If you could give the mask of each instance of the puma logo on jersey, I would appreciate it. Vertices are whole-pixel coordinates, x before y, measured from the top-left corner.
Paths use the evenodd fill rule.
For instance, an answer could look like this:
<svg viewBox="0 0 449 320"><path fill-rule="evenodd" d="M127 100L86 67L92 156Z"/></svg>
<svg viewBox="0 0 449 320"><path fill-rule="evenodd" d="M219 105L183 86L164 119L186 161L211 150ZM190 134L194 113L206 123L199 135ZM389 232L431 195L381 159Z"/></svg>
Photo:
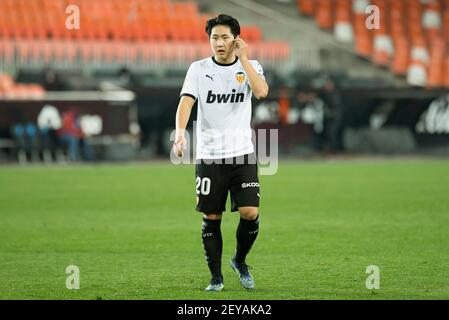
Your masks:
<svg viewBox="0 0 449 320"><path fill-rule="evenodd" d="M213 81L214 74L211 76L206 74L206 78L210 78L213 83Z"/></svg>
<svg viewBox="0 0 449 320"><path fill-rule="evenodd" d="M234 103L243 102L245 97L244 93L236 93L236 89L232 89L232 94L214 94L210 89L208 92L206 103L229 103L227 102Z"/></svg>

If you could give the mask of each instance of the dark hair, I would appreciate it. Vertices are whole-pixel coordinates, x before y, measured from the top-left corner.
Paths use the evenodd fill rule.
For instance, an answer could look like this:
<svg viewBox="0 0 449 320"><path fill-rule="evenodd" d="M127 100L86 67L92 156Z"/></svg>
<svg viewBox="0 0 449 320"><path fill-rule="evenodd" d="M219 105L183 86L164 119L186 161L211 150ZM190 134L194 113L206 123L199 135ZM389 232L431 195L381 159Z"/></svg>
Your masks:
<svg viewBox="0 0 449 320"><path fill-rule="evenodd" d="M209 37L211 36L212 28L218 25L222 25L230 27L231 32L234 36L235 37L240 34L240 26L238 21L234 18L228 15L222 14L218 15L218 16L207 21L206 26L206 31Z"/></svg>

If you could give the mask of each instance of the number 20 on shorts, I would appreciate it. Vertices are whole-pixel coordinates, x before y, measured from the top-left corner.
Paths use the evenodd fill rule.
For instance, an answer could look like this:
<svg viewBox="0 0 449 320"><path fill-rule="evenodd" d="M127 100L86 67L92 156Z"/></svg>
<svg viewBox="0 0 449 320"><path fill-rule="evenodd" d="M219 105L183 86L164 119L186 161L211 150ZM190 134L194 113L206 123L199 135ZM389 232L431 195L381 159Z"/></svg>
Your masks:
<svg viewBox="0 0 449 320"><path fill-rule="evenodd" d="M197 177L196 180L196 194L207 195L210 193L211 180L209 178L205 177L203 178Z"/></svg>

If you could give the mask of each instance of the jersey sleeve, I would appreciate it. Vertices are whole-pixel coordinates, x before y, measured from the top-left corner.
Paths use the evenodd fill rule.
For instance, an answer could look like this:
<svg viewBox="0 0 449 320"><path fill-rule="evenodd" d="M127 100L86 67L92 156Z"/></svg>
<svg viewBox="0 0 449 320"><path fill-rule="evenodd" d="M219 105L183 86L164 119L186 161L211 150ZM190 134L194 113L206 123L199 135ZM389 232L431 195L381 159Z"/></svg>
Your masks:
<svg viewBox="0 0 449 320"><path fill-rule="evenodd" d="M250 61L252 66L261 78L265 80L265 78L262 66L261 65L257 60L252 60Z"/></svg>
<svg viewBox="0 0 449 320"><path fill-rule="evenodd" d="M198 97L198 80L197 82L198 76L196 70L195 64L191 64L189 68L181 90L180 97L185 96L189 96L196 100Z"/></svg>

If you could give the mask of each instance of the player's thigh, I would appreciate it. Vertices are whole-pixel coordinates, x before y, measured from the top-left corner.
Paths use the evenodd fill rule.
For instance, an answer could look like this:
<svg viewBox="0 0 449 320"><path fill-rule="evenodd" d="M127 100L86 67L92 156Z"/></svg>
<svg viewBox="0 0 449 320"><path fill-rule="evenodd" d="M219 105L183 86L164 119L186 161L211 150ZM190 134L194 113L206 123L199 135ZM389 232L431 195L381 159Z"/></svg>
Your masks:
<svg viewBox="0 0 449 320"><path fill-rule="evenodd" d="M239 208L244 208L248 207L253 208L258 208L260 204L260 187L257 170L257 164L245 164L240 166L239 166L234 170L231 181L230 186L232 205L232 211L240 211L244 214L248 212L251 214L256 209L243 209L239 210Z"/></svg>
<svg viewBox="0 0 449 320"><path fill-rule="evenodd" d="M195 182L197 203L196 210L204 214L219 215L225 210L226 203L229 186L228 181L222 170L221 165L215 163L209 164L203 162L196 164L196 178Z"/></svg>

